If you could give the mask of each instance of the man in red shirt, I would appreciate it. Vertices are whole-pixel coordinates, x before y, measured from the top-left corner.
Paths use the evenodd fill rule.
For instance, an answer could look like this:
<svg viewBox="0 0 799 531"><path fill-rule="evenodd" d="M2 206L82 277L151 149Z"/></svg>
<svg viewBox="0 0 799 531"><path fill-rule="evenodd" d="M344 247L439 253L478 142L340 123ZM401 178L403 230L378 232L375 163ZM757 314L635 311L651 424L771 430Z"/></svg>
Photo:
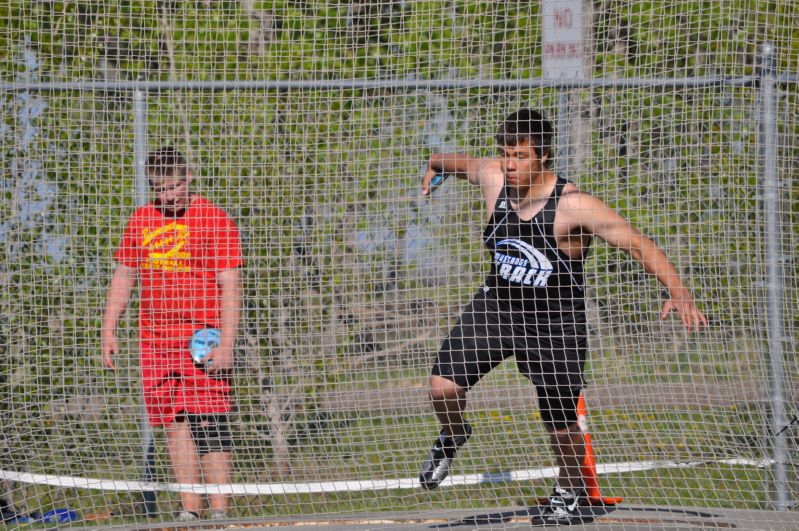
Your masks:
<svg viewBox="0 0 799 531"><path fill-rule="evenodd" d="M225 212L204 198L189 192L192 174L182 154L174 148L166 147L150 153L147 162L147 175L156 200L136 210L130 219L114 257L117 264L109 290L102 326L102 353L104 366L115 369L113 358L119 351L116 335L116 326L127 305L133 287L140 282L139 341L143 394L150 425L164 427L170 460L177 482L187 484L229 484L232 465L231 440L227 416L232 409L230 397L230 376L241 301L241 244L237 228ZM200 363L191 358L189 344L195 331L213 329L220 332L219 343ZM183 509L178 518L183 521L198 519L203 507L202 495L190 492L181 492ZM209 494L209 503L213 518L224 518L229 508L229 495Z"/></svg>

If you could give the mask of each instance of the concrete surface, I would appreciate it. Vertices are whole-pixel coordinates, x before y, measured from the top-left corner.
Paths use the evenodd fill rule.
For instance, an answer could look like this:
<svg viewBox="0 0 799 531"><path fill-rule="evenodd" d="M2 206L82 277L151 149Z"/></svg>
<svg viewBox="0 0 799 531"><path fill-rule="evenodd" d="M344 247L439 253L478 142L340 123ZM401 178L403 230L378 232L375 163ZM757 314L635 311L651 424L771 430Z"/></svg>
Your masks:
<svg viewBox="0 0 799 531"><path fill-rule="evenodd" d="M326 517L322 516L251 519L234 519L212 523L207 521L190 524L164 523L140 525L81 527L69 529L117 529L126 531L170 529L244 529L253 530L296 529L326 531L376 531L380 530L433 531L439 530L476 531L534 529L530 523L530 516L537 513L539 507L520 507L500 510L473 510L342 515ZM633 531L715 529L737 529L749 531L799 531L799 512L790 511L786 512L746 510L628 506L623 504L615 507L583 507L582 513L589 522L568 527L573 530L612 531L618 530Z"/></svg>

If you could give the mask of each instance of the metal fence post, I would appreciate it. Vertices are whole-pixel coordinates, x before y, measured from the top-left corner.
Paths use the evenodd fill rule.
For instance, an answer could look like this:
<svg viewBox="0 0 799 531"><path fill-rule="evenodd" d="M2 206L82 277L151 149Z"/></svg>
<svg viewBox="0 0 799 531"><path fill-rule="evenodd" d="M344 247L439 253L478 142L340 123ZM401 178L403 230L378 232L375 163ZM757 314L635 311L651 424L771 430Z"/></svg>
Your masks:
<svg viewBox="0 0 799 531"><path fill-rule="evenodd" d="M569 126L569 89L565 88L558 89L557 104L558 108L557 113L556 136L557 155L555 163L556 165L556 174L560 177L567 179L571 178L570 171L570 154L571 152L569 144L570 133Z"/></svg>
<svg viewBox="0 0 799 531"><path fill-rule="evenodd" d="M137 86L133 92L134 130L134 145L135 185L136 203L138 207L147 203L149 198L149 185L146 172L147 142L147 93ZM155 444L153 430L148 421L146 408L142 405L142 419L140 425L140 429L142 433L142 482L155 482ZM145 515L151 518L157 516L156 492L151 490L142 492Z"/></svg>
<svg viewBox="0 0 799 531"><path fill-rule="evenodd" d="M136 179L135 187L136 195L136 202L137 206L141 206L147 203L149 198L148 184L145 165L146 165L147 149L147 116L148 112L147 101L147 95L140 87L136 87L133 92L134 130L134 151Z"/></svg>
<svg viewBox="0 0 799 531"><path fill-rule="evenodd" d="M770 43L763 43L760 48L759 93L760 151L765 229L767 300L767 336L769 353L771 402L772 410L771 428L774 459L774 505L777 510L788 510L790 506L790 494L786 432L782 428L787 425L785 406L783 312L782 255L780 232L781 219L778 170L777 133L777 118L778 112L777 85L774 46Z"/></svg>

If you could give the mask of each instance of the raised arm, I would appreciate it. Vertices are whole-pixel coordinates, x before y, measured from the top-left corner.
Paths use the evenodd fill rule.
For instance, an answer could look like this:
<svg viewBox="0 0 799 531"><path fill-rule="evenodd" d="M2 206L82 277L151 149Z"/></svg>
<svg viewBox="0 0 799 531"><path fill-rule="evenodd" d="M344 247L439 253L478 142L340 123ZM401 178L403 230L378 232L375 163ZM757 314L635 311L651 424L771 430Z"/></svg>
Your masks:
<svg viewBox="0 0 799 531"><path fill-rule="evenodd" d="M470 184L479 185L486 202L486 206L489 216L504 183L504 177L499 159L493 158L483 158L473 157L465 153L434 153L428 161L427 168L422 179L421 187L422 195L426 196L430 195L430 182L436 174L453 175L458 178L467 180Z"/></svg>
<svg viewBox="0 0 799 531"><path fill-rule="evenodd" d="M472 184L480 184L480 171L483 159L472 157L465 153L433 153L428 162L426 171L422 181L422 194L427 195L430 193L429 186L432 179L436 174L453 175L461 179L466 179Z"/></svg>
<svg viewBox="0 0 799 531"><path fill-rule="evenodd" d="M649 273L654 275L670 294L670 298L663 306L661 317L665 318L671 310L677 311L687 329L697 331L702 327L707 325L707 319L694 302L691 291L684 283L677 270L662 250L650 239L645 236L620 215L598 199L584 193L571 193L563 196L558 211L558 216L564 215L563 222L574 228L578 226L602 239L611 245L628 253Z"/></svg>
<svg viewBox="0 0 799 531"><path fill-rule="evenodd" d="M101 347L104 367L115 369L113 358L119 351L116 335L116 327L120 318L125 312L131 292L137 281L137 269L123 265L118 265L114 272L108 294L102 321Z"/></svg>

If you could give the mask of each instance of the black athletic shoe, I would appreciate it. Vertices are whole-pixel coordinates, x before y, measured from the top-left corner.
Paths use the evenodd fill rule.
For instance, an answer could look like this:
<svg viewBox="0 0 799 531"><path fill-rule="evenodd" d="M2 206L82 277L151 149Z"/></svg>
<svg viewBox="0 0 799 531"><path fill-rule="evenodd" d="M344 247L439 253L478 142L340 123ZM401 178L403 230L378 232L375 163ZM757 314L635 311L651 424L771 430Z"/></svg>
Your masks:
<svg viewBox="0 0 799 531"><path fill-rule="evenodd" d="M471 435L472 430L470 425L466 424L464 426L465 434L452 438L444 435L443 429L424 463L419 477L421 485L428 490L436 488L449 474L449 468L459 448L467 442Z"/></svg>
<svg viewBox="0 0 799 531"><path fill-rule="evenodd" d="M579 506L581 501L585 496L584 490L572 491L566 490L556 486L553 493L549 500L549 505L542 506L540 510L540 514L532 517L531 520L532 525L540 526L541 525L569 525L587 523L594 519L590 516L584 516L580 513Z"/></svg>

